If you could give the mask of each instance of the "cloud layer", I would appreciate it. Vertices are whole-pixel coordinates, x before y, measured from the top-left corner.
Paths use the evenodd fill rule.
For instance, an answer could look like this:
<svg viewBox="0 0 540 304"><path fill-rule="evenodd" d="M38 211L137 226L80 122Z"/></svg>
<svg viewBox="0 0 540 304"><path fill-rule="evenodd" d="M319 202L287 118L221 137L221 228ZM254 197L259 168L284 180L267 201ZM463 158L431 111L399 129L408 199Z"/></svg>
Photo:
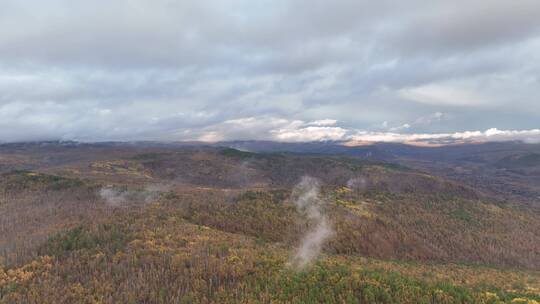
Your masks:
<svg viewBox="0 0 540 304"><path fill-rule="evenodd" d="M231 140L248 140L254 138L286 142L331 141L344 141L350 144L374 142L387 142L421 144L443 144L475 142L514 141L521 141L527 143L540 143L540 129L520 130L500 130L496 128L491 128L484 131L470 131L446 133L404 133L361 130L339 126L337 121L328 119L319 121L307 122L297 120L291 121L269 117L259 118L252 117L228 121L215 125L206 128L196 140L208 141L213 142ZM426 119L441 119L442 113L436 113L430 117L425 117L412 124L424 124ZM400 130L407 129L412 126L407 124L396 129Z"/></svg>
<svg viewBox="0 0 540 304"><path fill-rule="evenodd" d="M54 0L42 4L27 0L7 0L0 3L0 141L67 139L91 141L110 140L213 140L231 139L318 140L384 136L392 140L425 134L468 134L468 130L534 130L512 133L511 138L526 138L540 126L540 2L535 0L501 1L462 0L450 2L416 0L399 3L392 1L323 0L262 1L228 0L213 2L204 1L132 0L79 2ZM498 139L507 135L488 136L485 131L479 137Z"/></svg>

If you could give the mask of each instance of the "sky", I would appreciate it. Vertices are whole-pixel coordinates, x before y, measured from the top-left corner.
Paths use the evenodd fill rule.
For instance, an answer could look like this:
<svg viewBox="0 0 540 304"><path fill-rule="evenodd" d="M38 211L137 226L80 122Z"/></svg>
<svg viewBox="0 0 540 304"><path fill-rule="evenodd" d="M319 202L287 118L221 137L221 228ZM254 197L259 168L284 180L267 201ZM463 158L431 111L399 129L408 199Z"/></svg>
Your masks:
<svg viewBox="0 0 540 304"><path fill-rule="evenodd" d="M540 0L374 1L350 0L225 0L213 1L117 0L113 1L33 0L0 0L0 142L45 140L118 141L148 140L169 141L275 140L283 141L353 140L393 141L397 142L438 139L475 140L520 140L540 143Z"/></svg>

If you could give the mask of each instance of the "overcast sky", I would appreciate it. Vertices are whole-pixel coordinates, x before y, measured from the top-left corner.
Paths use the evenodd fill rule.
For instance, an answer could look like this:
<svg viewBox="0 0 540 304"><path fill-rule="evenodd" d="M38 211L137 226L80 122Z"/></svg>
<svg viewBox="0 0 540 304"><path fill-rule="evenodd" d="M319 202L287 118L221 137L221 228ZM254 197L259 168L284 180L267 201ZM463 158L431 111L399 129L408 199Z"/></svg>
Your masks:
<svg viewBox="0 0 540 304"><path fill-rule="evenodd" d="M289 141L341 139L405 141L412 138L437 137L540 140L540 0L462 0L454 1L268 0L172 1L158 0L72 1L0 0L0 141L45 140L56 139L90 141L113 140L198 140L267 139Z"/></svg>

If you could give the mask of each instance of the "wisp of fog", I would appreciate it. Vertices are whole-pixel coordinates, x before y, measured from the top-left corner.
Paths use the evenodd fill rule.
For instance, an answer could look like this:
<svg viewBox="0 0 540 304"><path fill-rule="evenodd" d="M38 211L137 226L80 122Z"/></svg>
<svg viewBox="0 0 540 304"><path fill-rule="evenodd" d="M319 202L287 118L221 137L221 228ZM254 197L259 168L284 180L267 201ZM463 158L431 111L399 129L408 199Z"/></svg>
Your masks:
<svg viewBox="0 0 540 304"><path fill-rule="evenodd" d="M132 190L125 188L120 187L108 186L101 188L99 192L100 197L106 202L108 206L113 207L120 207L130 203L134 204L143 203L149 203L158 198L160 193L164 192L168 189L168 185L156 184L151 185L147 185L144 190Z"/></svg>
<svg viewBox="0 0 540 304"><path fill-rule="evenodd" d="M357 177L349 179L346 185L349 188L356 191L360 192L365 191L368 187L368 180L366 177L360 176L361 177Z"/></svg>
<svg viewBox="0 0 540 304"><path fill-rule="evenodd" d="M319 255L325 243L334 233L329 221L324 211L327 201L320 198L320 182L316 179L305 175L295 187L292 194L292 199L296 206L297 211L313 223L301 240L300 244L290 262L290 265L296 269L303 269L311 264Z"/></svg>

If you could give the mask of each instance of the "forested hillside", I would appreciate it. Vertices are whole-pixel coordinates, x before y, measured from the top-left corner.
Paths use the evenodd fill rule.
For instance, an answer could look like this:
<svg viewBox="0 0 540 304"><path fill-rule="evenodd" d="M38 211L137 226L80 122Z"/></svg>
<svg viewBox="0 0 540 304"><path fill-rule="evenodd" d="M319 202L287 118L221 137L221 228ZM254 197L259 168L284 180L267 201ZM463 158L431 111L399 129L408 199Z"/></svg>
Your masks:
<svg viewBox="0 0 540 304"><path fill-rule="evenodd" d="M436 176L401 165L351 156L289 153L250 153L228 148L198 147L98 146L49 144L38 148L31 145L1 147L0 188L0 303L506 303L537 303L540 299L540 214L529 206L480 193L466 184Z"/></svg>

